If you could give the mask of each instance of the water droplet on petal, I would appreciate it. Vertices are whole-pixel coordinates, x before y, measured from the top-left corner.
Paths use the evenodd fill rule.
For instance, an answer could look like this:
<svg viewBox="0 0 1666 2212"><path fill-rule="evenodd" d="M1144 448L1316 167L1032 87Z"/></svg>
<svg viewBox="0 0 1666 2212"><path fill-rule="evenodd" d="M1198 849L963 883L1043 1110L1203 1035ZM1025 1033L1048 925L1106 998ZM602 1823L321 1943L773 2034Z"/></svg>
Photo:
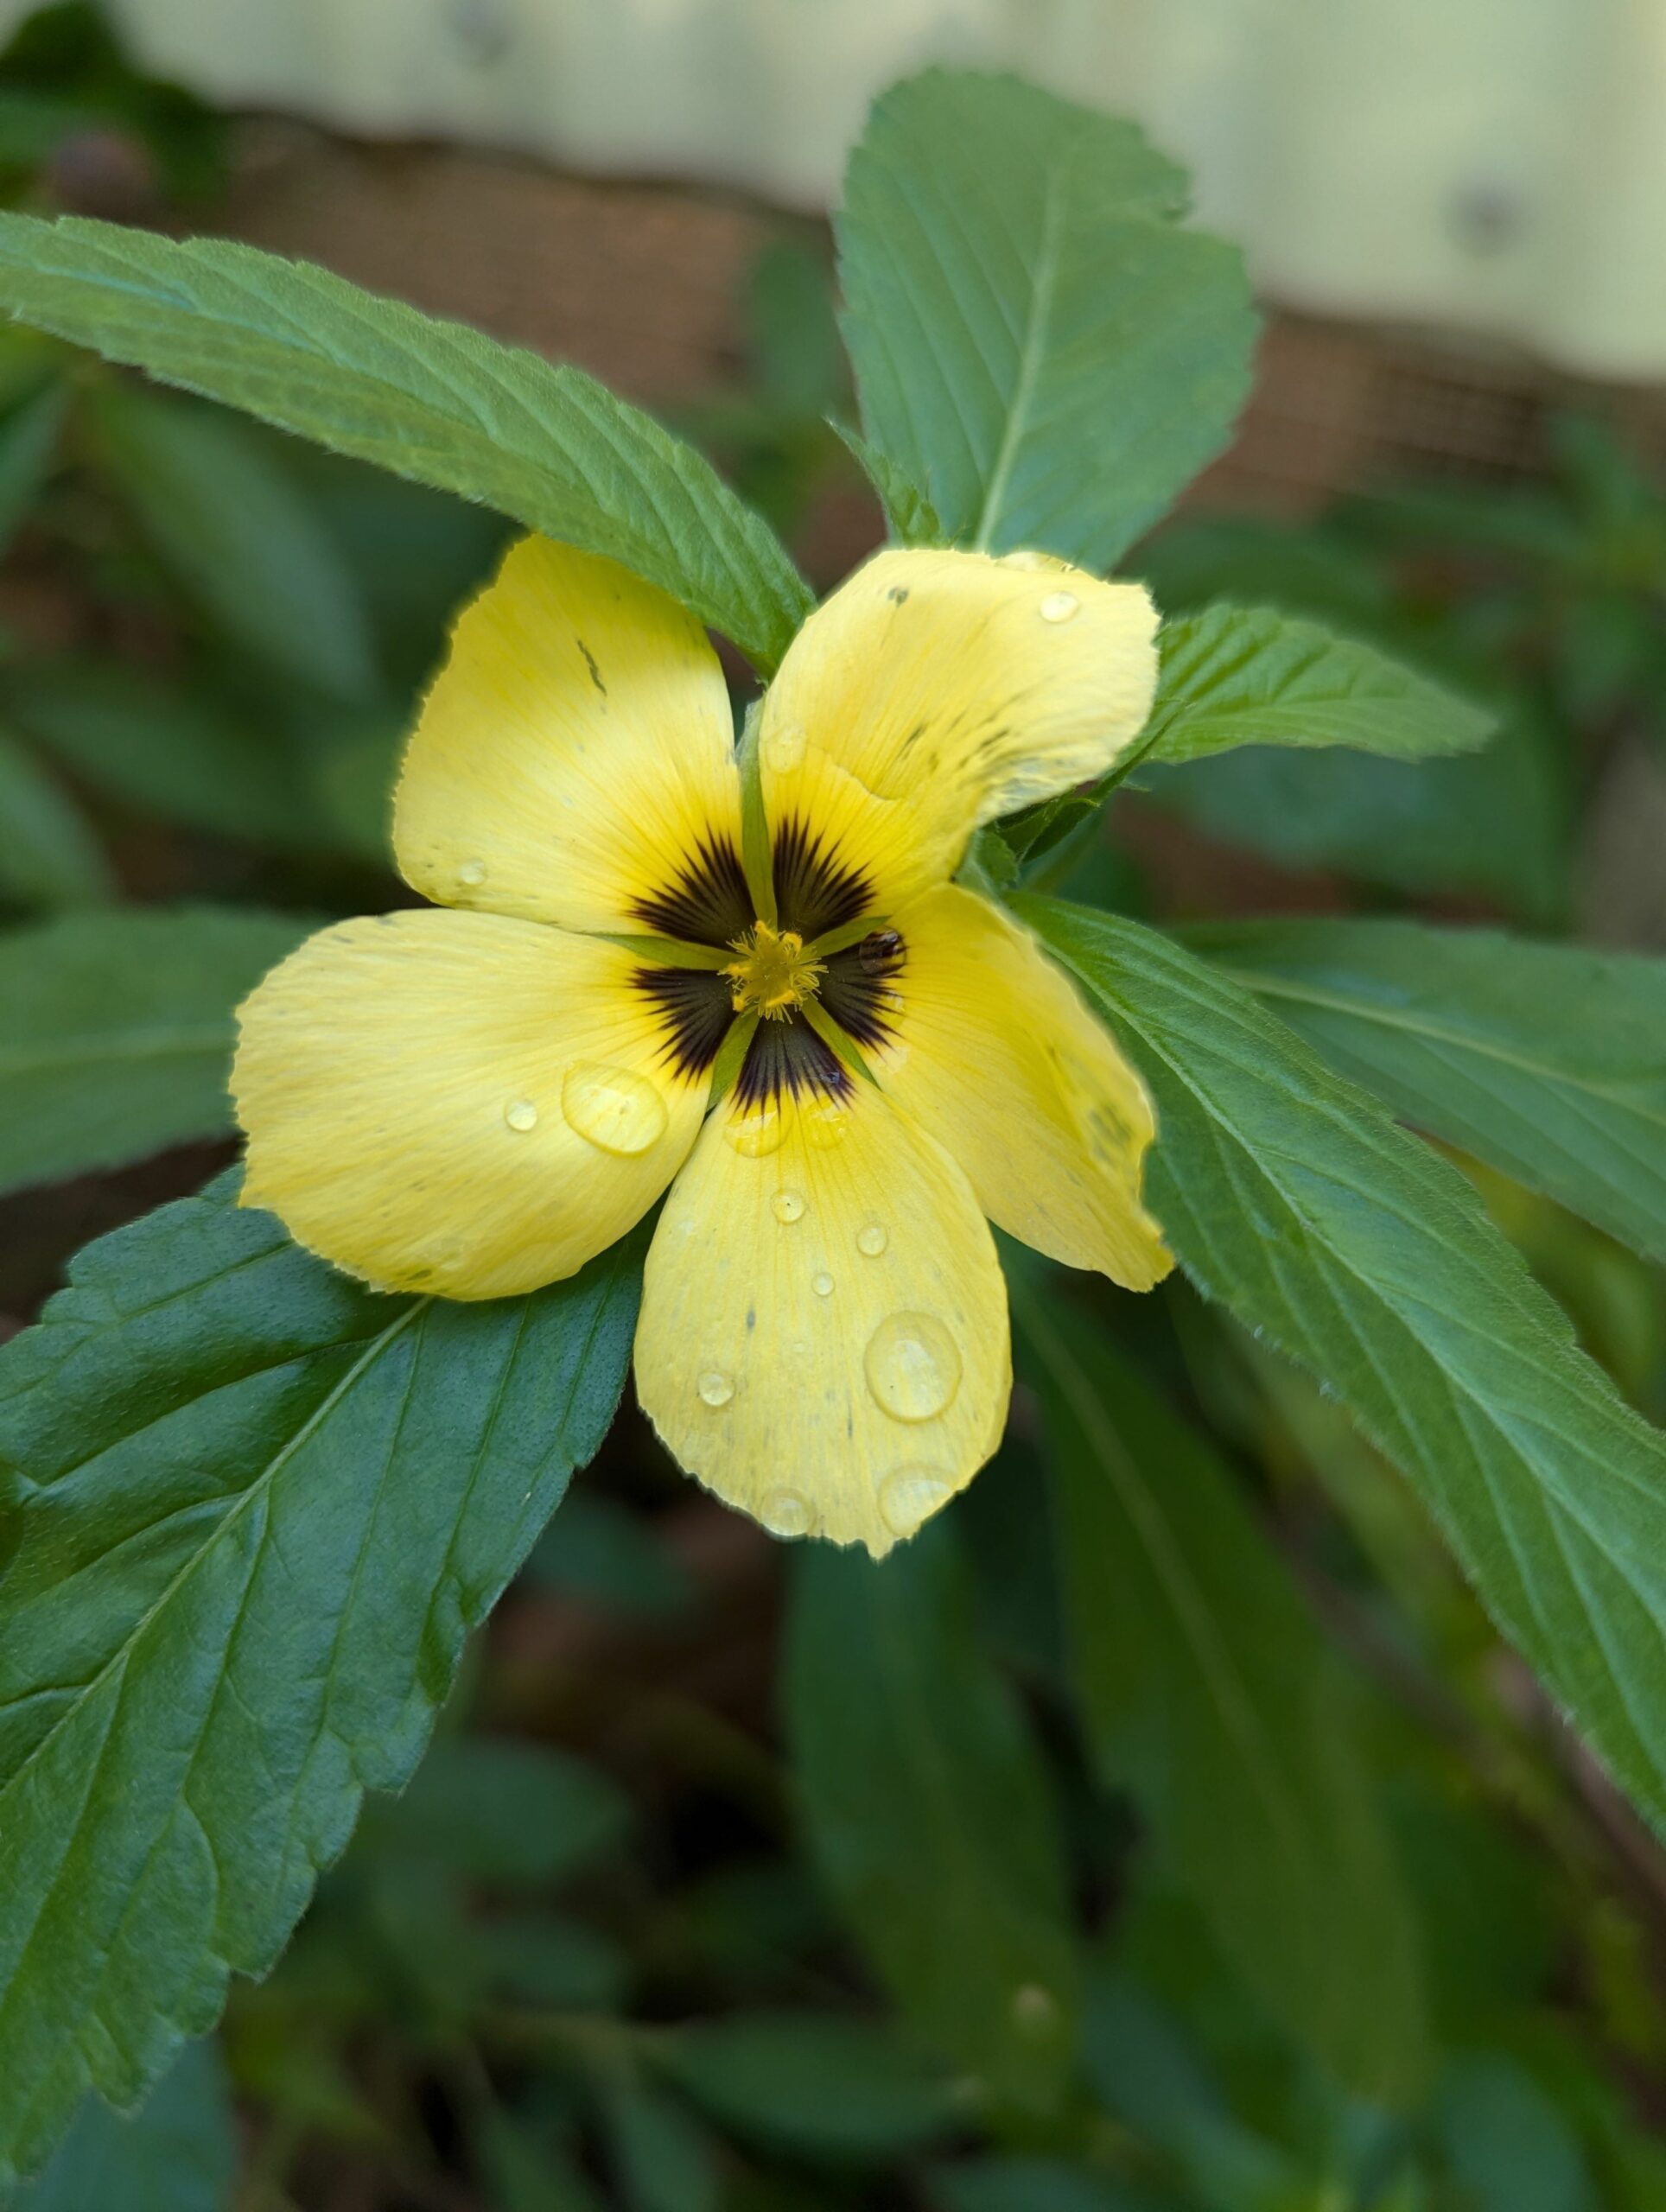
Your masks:
<svg viewBox="0 0 1666 2212"><path fill-rule="evenodd" d="M883 1254L888 1245L888 1236L885 1227L877 1224L869 1224L859 1232L856 1241L859 1251L867 1257L876 1257Z"/></svg>
<svg viewBox="0 0 1666 2212"><path fill-rule="evenodd" d="M703 1371L698 1379L697 1389L700 1398L709 1408L718 1408L727 1405L735 1395L734 1381L723 1371L714 1368Z"/></svg>
<svg viewBox="0 0 1666 2212"><path fill-rule="evenodd" d="M486 873L485 863L479 860L470 860L461 864L457 870L457 878L460 884L468 887L476 887L484 882Z"/></svg>
<svg viewBox="0 0 1666 2212"><path fill-rule="evenodd" d="M782 1489L773 1493L764 1501L759 1516L770 1533L786 1537L802 1535L811 1529L814 1517L809 1502L792 1490Z"/></svg>
<svg viewBox="0 0 1666 2212"><path fill-rule="evenodd" d="M801 1133L811 1148L825 1151L832 1148L843 1141L849 1131L849 1116L845 1109L834 1102L824 1100L815 1105L801 1109L799 1121Z"/></svg>
<svg viewBox="0 0 1666 2212"><path fill-rule="evenodd" d="M888 1530L901 1539L911 1535L953 1494L954 1482L940 1470L925 1465L910 1465L896 1471L883 1482L879 1495L880 1513Z"/></svg>
<svg viewBox="0 0 1666 2212"><path fill-rule="evenodd" d="M1060 590L1049 594L1040 603L1039 612L1042 620L1050 623L1062 623L1072 618L1079 611L1080 601L1075 594Z"/></svg>
<svg viewBox="0 0 1666 2212"><path fill-rule="evenodd" d="M569 1069L563 1084L562 1107L568 1122L578 1134L603 1151L625 1157L643 1153L658 1141L667 1128L668 1116L664 1097L651 1081L632 1071L581 1061Z"/></svg>
<svg viewBox="0 0 1666 2212"><path fill-rule="evenodd" d="M723 1124L727 1141L745 1158L760 1158L779 1149L785 1138L785 1122L778 1108L773 1105L732 1117Z"/></svg>
<svg viewBox="0 0 1666 2212"><path fill-rule="evenodd" d="M784 1224L792 1224L802 1218L805 1210L805 1201L798 1192L784 1188L776 1193L772 1202L772 1210L777 1220Z"/></svg>
<svg viewBox="0 0 1666 2212"><path fill-rule="evenodd" d="M999 556L1001 564L1013 569L1032 571L1041 570L1051 565L1048 557L1032 550L1021 549Z"/></svg>
<svg viewBox="0 0 1666 2212"><path fill-rule="evenodd" d="M834 1280L830 1274L822 1272L816 1274L812 1281L812 1289L818 1297L826 1298L831 1295L835 1287Z"/></svg>
<svg viewBox="0 0 1666 2212"><path fill-rule="evenodd" d="M864 1353L864 1367L871 1393L882 1410L894 1420L908 1422L925 1421L942 1414L953 1401L961 1380L962 1364L959 1351L945 1325L928 1314L904 1312L893 1314L878 1325Z"/></svg>
<svg viewBox="0 0 1666 2212"><path fill-rule="evenodd" d="M801 765L807 747L804 730L798 725L788 724L772 729L763 739L762 748L765 762L774 773L784 775L791 773Z"/></svg>
<svg viewBox="0 0 1666 2212"><path fill-rule="evenodd" d="M510 1128L518 1133L527 1133L536 1127L539 1117L537 1103L526 1098L517 1098L506 1103L504 1110L504 1119Z"/></svg>

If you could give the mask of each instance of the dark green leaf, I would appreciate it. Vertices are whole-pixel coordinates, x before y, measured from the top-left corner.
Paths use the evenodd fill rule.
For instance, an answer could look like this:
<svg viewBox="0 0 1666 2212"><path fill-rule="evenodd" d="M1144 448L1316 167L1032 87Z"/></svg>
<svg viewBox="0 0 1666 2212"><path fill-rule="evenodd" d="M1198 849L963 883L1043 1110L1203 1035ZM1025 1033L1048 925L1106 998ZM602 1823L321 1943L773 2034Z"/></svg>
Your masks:
<svg viewBox="0 0 1666 2212"><path fill-rule="evenodd" d="M938 1522L880 1565L855 1554L812 1548L796 1560L785 1691L789 1726L812 1851L852 1927L903 2007L938 2046L1017 2101L1043 2104L1057 2092L1069 2055L1077 1999L1077 1971L1045 1770L1017 1703L980 1646L970 1584L951 1529Z"/></svg>
<svg viewBox="0 0 1666 2212"><path fill-rule="evenodd" d="M695 1581L681 1560L655 1534L652 1522L599 1491L575 1492L535 1548L525 1570L530 1580L567 1598L632 1618L669 1621L690 1612L696 1602Z"/></svg>
<svg viewBox="0 0 1666 2212"><path fill-rule="evenodd" d="M237 2143L228 2088L218 2052L212 2042L188 2044L136 2116L121 2117L91 2096L82 2104L63 2143L38 2180L7 2199L9 2212L226 2212L237 2167Z"/></svg>
<svg viewBox="0 0 1666 2212"><path fill-rule="evenodd" d="M760 398L783 416L817 419L847 400L849 375L833 305L831 276L823 254L797 238L783 237L770 240L757 255L747 274L744 302L754 378Z"/></svg>
<svg viewBox="0 0 1666 2212"><path fill-rule="evenodd" d="M111 382L98 388L88 411L95 447L162 561L223 633L283 671L340 698L359 702L375 696L379 686L368 615L351 569L297 486L259 437L232 416L133 384Z"/></svg>
<svg viewBox="0 0 1666 2212"><path fill-rule="evenodd" d="M485 1986L534 2005L557 2010L616 2010L625 2000L629 1978L626 1960L616 1945L586 1923L550 1913L496 1916L470 1931Z"/></svg>
<svg viewBox="0 0 1666 2212"><path fill-rule="evenodd" d="M1453 2063L1442 2082L1436 2110L1438 2132L1453 2177L1464 2193L1462 2202L1476 2212L1596 2212L1599 2202L1576 2133L1527 2069L1502 2053L1469 2056Z"/></svg>
<svg viewBox="0 0 1666 2212"><path fill-rule="evenodd" d="M838 232L846 321L867 435L926 494L950 538L991 550L1036 545L1099 570L1109 568L1224 442L1246 392L1256 327L1238 254L1219 240L1176 227L1185 180L1134 128L1008 78L932 71L891 88L876 104L848 169Z"/></svg>
<svg viewBox="0 0 1666 2212"><path fill-rule="evenodd" d="M1353 1718L1319 1628L1229 1475L1198 1435L1163 1405L1129 1363L1067 1306L1026 1292L1014 1303L1052 1439L1062 1575L1078 1683L1091 1749L1103 1777L1133 1788L1174 1878L1198 1903L1223 1951L1275 2017L1353 2087L1380 2099L1402 2101L1420 2082L1426 2060L1417 1930L1373 1796Z"/></svg>
<svg viewBox="0 0 1666 2212"><path fill-rule="evenodd" d="M524 1300L469 1306L371 1294L295 1248L269 1215L238 1211L230 1178L86 1249L41 1324L0 1350L0 1455L8 1549L0 1611L0 2174L44 2156L88 2082L117 2101L134 2098L220 2009L229 1972L264 1973L352 1830L365 1789L398 1788L415 1767L470 1628L483 1618L611 1419L629 1357L641 1239L627 1240L575 1277Z"/></svg>
<svg viewBox="0 0 1666 2212"><path fill-rule="evenodd" d="M990 2158L936 2169L931 2177L931 2202L942 2212L1175 2212L1171 2202L1084 2166L1050 2158L1013 2156Z"/></svg>
<svg viewBox="0 0 1666 2212"><path fill-rule="evenodd" d="M715 2118L749 2139L852 2160L883 2160L906 2155L955 2131L959 2099L940 2067L881 2027L827 2013L759 2012L679 2030L661 2052L662 2061L684 2088Z"/></svg>
<svg viewBox="0 0 1666 2212"><path fill-rule="evenodd" d="M1666 1440L1625 1408L1454 1169L1326 1067L1243 989L1158 934L1113 918L1027 897L1014 902L1095 996L1141 1066L1155 1097L1161 1130L1148 1177L1150 1205L1198 1286L1320 1376L1415 1484L1499 1624L1651 1820L1666 1827Z"/></svg>
<svg viewBox="0 0 1666 2212"><path fill-rule="evenodd" d="M808 590L771 533L690 449L582 372L372 295L315 267L216 240L176 241L93 221L0 215L0 302L19 320L259 416L316 442L499 509L534 530L620 562L687 604L767 669L777 662L811 603Z"/></svg>
<svg viewBox="0 0 1666 2212"><path fill-rule="evenodd" d="M1341 1070L1386 1099L1398 1115L1548 1195L1652 1258L1666 1261L1666 962L1518 941L1492 931L1435 929L1408 923L1323 920L1218 925L1184 933L1189 945L1232 971Z"/></svg>
<svg viewBox="0 0 1666 2212"><path fill-rule="evenodd" d="M893 460L849 428L834 422L835 431L862 467L882 507L893 542L906 546L940 544L945 540L943 526L929 499Z"/></svg>
<svg viewBox="0 0 1666 2212"><path fill-rule="evenodd" d="M621 2198L631 2212L716 2212L723 2192L715 2146L705 2130L677 2100L629 2078L616 2084L604 2106Z"/></svg>
<svg viewBox="0 0 1666 2212"><path fill-rule="evenodd" d="M1268 608L1218 605L1165 622L1160 633L1160 671L1156 702L1138 750L1151 762L1185 762L1242 745L1339 746L1405 759L1476 749L1496 726L1492 715L1364 642L1334 634L1313 622Z"/></svg>
<svg viewBox="0 0 1666 2212"><path fill-rule="evenodd" d="M0 898L21 906L50 907L95 904L113 896L116 887L99 844L71 798L2 728L0 730Z"/></svg>
<svg viewBox="0 0 1666 2212"><path fill-rule="evenodd" d="M0 1190L125 1163L172 1144L214 1136L232 1127L226 1083L233 1039L232 1011L243 995L306 934L298 917L203 908L171 911L120 909L63 918L0 938Z"/></svg>
<svg viewBox="0 0 1666 2212"><path fill-rule="evenodd" d="M506 1886L552 1885L621 1839L628 1819L626 1804L615 1786L593 1768L551 1748L504 1738L474 1736L437 1744L397 1805L386 1808L380 1822L404 1849L433 1859L458 1874Z"/></svg>
<svg viewBox="0 0 1666 2212"><path fill-rule="evenodd" d="M53 468L69 402L68 384L55 381L16 408L0 426L0 553L4 551L29 512Z"/></svg>

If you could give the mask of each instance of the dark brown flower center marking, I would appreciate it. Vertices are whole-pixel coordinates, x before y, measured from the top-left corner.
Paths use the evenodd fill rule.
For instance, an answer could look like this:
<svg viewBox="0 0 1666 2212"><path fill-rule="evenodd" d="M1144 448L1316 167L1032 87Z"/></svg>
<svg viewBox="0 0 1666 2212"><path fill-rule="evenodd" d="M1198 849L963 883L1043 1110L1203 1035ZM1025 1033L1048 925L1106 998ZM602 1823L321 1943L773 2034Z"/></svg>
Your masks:
<svg viewBox="0 0 1666 2212"><path fill-rule="evenodd" d="M728 837L703 837L694 858L684 865L669 890L636 903L634 913L652 931L685 942L726 948L752 926L754 917L739 851Z"/></svg>

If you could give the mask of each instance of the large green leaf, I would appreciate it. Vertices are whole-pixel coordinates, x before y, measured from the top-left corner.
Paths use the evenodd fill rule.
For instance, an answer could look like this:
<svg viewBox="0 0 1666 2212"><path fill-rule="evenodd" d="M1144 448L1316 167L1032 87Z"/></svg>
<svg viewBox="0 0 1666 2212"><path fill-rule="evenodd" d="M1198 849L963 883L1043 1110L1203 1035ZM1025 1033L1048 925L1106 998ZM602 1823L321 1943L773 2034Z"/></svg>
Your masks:
<svg viewBox="0 0 1666 2212"><path fill-rule="evenodd" d="M300 491L251 428L235 418L134 384L110 382L95 392L88 410L95 446L162 560L223 633L261 657L275 668L351 702L374 698L379 685L367 609L348 563Z"/></svg>
<svg viewBox="0 0 1666 2212"><path fill-rule="evenodd" d="M1014 902L1091 992L1146 1073L1161 1123L1148 1178L1149 1200L1175 1251L1199 1287L1321 1377L1421 1495L1494 1616L1650 1819L1666 1828L1666 1440L1624 1406L1605 1375L1577 1349L1567 1319L1535 1283L1459 1173L1328 1068L1240 987L1159 934L1119 918L1027 896Z"/></svg>
<svg viewBox="0 0 1666 2212"><path fill-rule="evenodd" d="M48 2167L36 2182L6 2197L7 2212L226 2212L238 2165L237 2137L225 2070L213 2043L189 2044L136 2116L120 2117L94 2098L86 2099Z"/></svg>
<svg viewBox="0 0 1666 2212"><path fill-rule="evenodd" d="M1183 933L1191 948L1228 968L1339 1067L1386 1099L1399 1115L1563 1203L1650 1257L1666 1261L1666 962L1528 942L1484 930L1441 930L1405 922L1319 920L1213 925Z"/></svg>
<svg viewBox="0 0 1666 2212"><path fill-rule="evenodd" d="M8 549L52 473L69 404L70 385L56 379L14 410L0 425L0 552Z"/></svg>
<svg viewBox="0 0 1666 2212"><path fill-rule="evenodd" d="M0 1590L0 2178L47 2154L86 2085L128 2102L159 2075L181 2040L213 2023L232 1971L264 1972L352 1829L366 1788L397 1788L416 1765L469 1630L488 1610L611 1419L630 1355L641 1240L627 1240L573 1279L523 1300L467 1306L371 1294L294 1247L270 1216L238 1210L232 1177L86 1249L41 1323L0 1351L0 1493L7 1560Z"/></svg>
<svg viewBox="0 0 1666 2212"><path fill-rule="evenodd" d="M925 494L950 538L991 549L1039 546L1097 569L1109 568L1225 442L1247 390L1256 327L1238 254L1218 239L1177 227L1185 180L1134 128L1007 78L933 71L894 86L878 101L848 168L838 231L846 326L868 436Z"/></svg>
<svg viewBox="0 0 1666 2212"><path fill-rule="evenodd" d="M1045 1772L1019 1707L981 1646L970 1584L951 1529L937 1522L881 1565L854 1553L813 1548L796 1560L786 1677L787 1718L811 1849L854 1930L905 2010L938 2047L1014 2101L1042 2105L1056 2095L1070 2055L1078 1980Z"/></svg>
<svg viewBox="0 0 1666 2212"><path fill-rule="evenodd" d="M1366 643L1335 634L1314 622L1270 608L1218 605L1167 621L1161 629L1159 690L1139 753L1152 762L1185 762L1242 745L1339 746L1405 759L1475 749L1495 726L1491 714Z"/></svg>
<svg viewBox="0 0 1666 2212"><path fill-rule="evenodd" d="M1197 1434L1162 1404L1130 1364L1066 1305L1026 1292L1015 1307L1052 1440L1062 1574L1074 1664L1090 1742L1103 1775L1135 1789L1174 1877L1203 1910L1223 1950L1271 2012L1348 2082L1377 2098L1402 2099L1419 2084L1426 2060L1416 1929L1381 1821L1345 1691L1315 1622L1227 1472Z"/></svg>
<svg viewBox="0 0 1666 2212"><path fill-rule="evenodd" d="M620 562L686 603L766 668L777 662L811 600L776 538L693 452L585 374L365 291L321 269L219 240L178 241L91 220L0 214L0 304L18 320L258 416L325 446L495 507L534 530Z"/></svg>
<svg viewBox="0 0 1666 2212"><path fill-rule="evenodd" d="M938 2063L879 2024L826 2012L762 2011L687 2026L660 2046L659 2061L709 2113L751 2140L854 2160L893 2158L954 2133L960 2120L956 2087Z"/></svg>
<svg viewBox="0 0 1666 2212"><path fill-rule="evenodd" d="M167 1145L217 1135L232 1126L226 1080L232 1052L234 1006L306 933L298 917L203 908L171 911L117 909L68 917L0 937L0 1190L138 1160Z"/></svg>
<svg viewBox="0 0 1666 2212"><path fill-rule="evenodd" d="M0 899L30 907L58 907L99 902L113 895L116 885L96 837L71 798L3 728L0 729Z"/></svg>

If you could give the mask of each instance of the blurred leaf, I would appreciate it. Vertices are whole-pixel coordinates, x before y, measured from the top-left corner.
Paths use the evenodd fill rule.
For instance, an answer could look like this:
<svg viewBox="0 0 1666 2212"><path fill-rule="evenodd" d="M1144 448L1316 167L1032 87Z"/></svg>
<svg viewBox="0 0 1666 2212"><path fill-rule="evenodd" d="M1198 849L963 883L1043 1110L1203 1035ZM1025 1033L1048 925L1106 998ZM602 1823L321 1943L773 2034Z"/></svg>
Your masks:
<svg viewBox="0 0 1666 2212"><path fill-rule="evenodd" d="M1399 1116L1553 1198L1649 1256L1666 1261L1666 961L1523 942L1484 930L1439 930L1406 922L1326 920L1214 925L1181 933L1190 948L1225 966L1344 1072L1383 1097Z"/></svg>
<svg viewBox="0 0 1666 2212"><path fill-rule="evenodd" d="M603 2106L620 2196L632 2212L716 2212L723 2192L715 2146L707 2133L676 2099L633 2080L615 2082Z"/></svg>
<svg viewBox="0 0 1666 2212"><path fill-rule="evenodd" d="M1238 253L1218 239L1177 227L1186 181L1135 128L1008 78L933 71L894 86L876 102L847 170L838 232L847 342L855 364L865 433L925 493L951 538L996 551L1035 545L1098 570L1107 569L1224 444L1247 391L1256 327Z"/></svg>
<svg viewBox="0 0 1666 2212"><path fill-rule="evenodd" d="M1326 1068L1246 993L1155 932L1103 915L1026 897L1015 903L1103 1007L1151 1084L1162 1133L1148 1168L1148 1200L1198 1287L1319 1376L1417 1489L1497 1622L1650 1819L1666 1823L1666 1440L1625 1408L1454 1170Z"/></svg>
<svg viewBox="0 0 1666 2212"><path fill-rule="evenodd" d="M938 2167L930 2176L931 2202L935 2212L1180 2212L1172 2201L1065 2160L1031 2156L1012 2156Z"/></svg>
<svg viewBox="0 0 1666 2212"><path fill-rule="evenodd" d="M496 1915L472 1930L489 1986L529 2004L555 2010L609 2010L623 2003L629 1980L627 1965L617 1945L586 1923L551 1913Z"/></svg>
<svg viewBox="0 0 1666 2212"><path fill-rule="evenodd" d="M53 469L69 403L70 388L66 381L54 381L16 409L0 425L0 554L3 554L35 505Z"/></svg>
<svg viewBox="0 0 1666 2212"><path fill-rule="evenodd" d="M1479 2054L1456 2061L1442 2081L1435 2120L1452 2175L1463 2191L1466 2212L1597 2212L1599 2201L1576 2135L1526 2069L1500 2054Z"/></svg>
<svg viewBox="0 0 1666 2212"><path fill-rule="evenodd" d="M51 907L96 904L112 897L117 887L99 844L69 796L0 727L0 899L22 906ZM3 962L5 940L0 938L0 962Z"/></svg>
<svg viewBox="0 0 1666 2212"><path fill-rule="evenodd" d="M685 603L767 670L776 663L812 602L808 589L767 528L739 503L697 455L583 373L370 294L321 269L217 240L176 241L99 222L0 215L0 303L20 320L354 456L499 508L532 529L619 562Z"/></svg>
<svg viewBox="0 0 1666 2212"><path fill-rule="evenodd" d="M38 662L0 670L0 702L26 733L85 781L136 810L211 832L302 850L330 845L327 823L309 789L310 766L271 734L228 715L212 699L111 662Z"/></svg>
<svg viewBox="0 0 1666 2212"><path fill-rule="evenodd" d="M626 1802L616 1787L594 1768L552 1748L504 1738L473 1736L437 1743L397 1804L383 1809L379 1824L401 1847L474 1879L507 1886L553 1885L621 1840L629 1820Z"/></svg>
<svg viewBox="0 0 1666 2212"><path fill-rule="evenodd" d="M296 1249L269 1215L238 1210L231 1176L86 1249L40 1323L0 1350L0 1470L10 1506L0 1643L0 2174L43 2157L89 2081L111 2100L135 2098L223 2005L228 1972L264 1973L353 1827L365 1789L399 1788L416 1765L469 1630L486 1612L613 1415L630 1352L641 1239L626 1240L575 1278L527 1298L473 1305L373 1294Z"/></svg>
<svg viewBox="0 0 1666 2212"><path fill-rule="evenodd" d="M226 1087L237 1003L306 933L301 918L207 907L167 911L124 908L73 917L0 936L0 1190L127 1163L170 1145L229 1133L233 1122Z"/></svg>
<svg viewBox="0 0 1666 2212"><path fill-rule="evenodd" d="M906 546L941 544L946 537L942 524L929 499L892 460L855 431L835 420L832 427L867 476L884 512L892 541Z"/></svg>
<svg viewBox="0 0 1666 2212"><path fill-rule="evenodd" d="M878 2162L902 2157L952 2133L961 2123L959 2096L940 2066L881 2027L832 2013L755 2012L678 2029L659 2050L660 2060L686 2091L718 2120L749 2139L840 2159Z"/></svg>
<svg viewBox="0 0 1666 2212"><path fill-rule="evenodd" d="M1133 1789L1177 1881L1196 1898L1223 1950L1274 2016L1357 2090L1401 2103L1419 2086L1427 2066L1418 1931L1374 1798L1354 1720L1316 1623L1230 1478L1198 1434L1173 1415L1105 1338L1063 1303L1021 1289L1014 1304L1053 1441L1059 1560L1085 1731L1103 1778Z"/></svg>
<svg viewBox="0 0 1666 2212"><path fill-rule="evenodd" d="M334 696L359 702L375 696L380 686L368 618L352 572L302 493L259 440L235 417L135 384L111 380L94 387L86 409L96 454L105 462L166 568L223 633L280 671Z"/></svg>
<svg viewBox="0 0 1666 2212"><path fill-rule="evenodd" d="M1180 763L1246 744L1338 746L1406 759L1476 749L1496 726L1492 715L1366 644L1271 608L1218 605L1164 623L1160 635L1160 670L1157 696L1139 752L1152 762Z"/></svg>
<svg viewBox="0 0 1666 2212"><path fill-rule="evenodd" d="M393 795L409 733L409 716L371 717L334 736L316 755L312 768L313 789L321 817L333 834L327 841L355 856L386 869L391 866Z"/></svg>
<svg viewBox="0 0 1666 2212"><path fill-rule="evenodd" d="M1321 521L1294 525L1252 513L1199 513L1187 511L1176 517L1139 548L1135 566L1166 614L1205 610L1211 601L1226 599L1275 606L1288 613L1339 625L1353 635L1375 637L1393 626L1392 577L1388 567Z"/></svg>
<svg viewBox="0 0 1666 2212"><path fill-rule="evenodd" d="M652 1522L601 1492L583 1490L569 1497L560 1517L536 1546L525 1568L528 1578L548 1590L629 1618L664 1621L688 1615L696 1603L695 1584L682 1563L655 1534Z"/></svg>
<svg viewBox="0 0 1666 2212"><path fill-rule="evenodd" d="M1046 2105L1056 2098L1070 2055L1077 2001L1077 1967L1046 1775L1021 1708L980 1645L970 1585L951 1529L937 1522L884 1562L816 1547L796 1557L786 1666L786 1715L811 1852L852 1927L903 2008L937 2045L1019 2104Z"/></svg>
<svg viewBox="0 0 1666 2212"><path fill-rule="evenodd" d="M566 2150L549 2141L500 2109L486 2115L480 2130L480 2159L493 2186L492 2212L603 2212L601 2198Z"/></svg>
<svg viewBox="0 0 1666 2212"><path fill-rule="evenodd" d="M781 412L817 419L844 404L849 378L833 305L831 275L822 258L807 243L784 237L769 240L756 256L747 274L744 303L755 382L761 399Z"/></svg>
<svg viewBox="0 0 1666 2212"><path fill-rule="evenodd" d="M226 2212L238 2164L238 2146L228 2088L219 2053L212 2041L189 2044L136 2115L124 2118L91 2097L83 2101L64 2140L39 2179L6 2199L9 2212Z"/></svg>

